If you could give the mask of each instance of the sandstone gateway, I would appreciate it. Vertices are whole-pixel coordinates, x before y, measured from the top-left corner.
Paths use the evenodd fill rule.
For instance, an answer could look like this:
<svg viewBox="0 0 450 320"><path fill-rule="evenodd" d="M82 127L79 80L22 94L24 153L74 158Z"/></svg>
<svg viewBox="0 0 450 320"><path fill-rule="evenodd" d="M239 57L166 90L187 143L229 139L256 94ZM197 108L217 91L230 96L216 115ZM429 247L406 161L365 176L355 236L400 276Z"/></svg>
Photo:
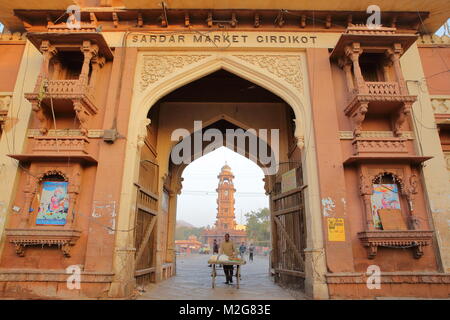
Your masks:
<svg viewBox="0 0 450 320"><path fill-rule="evenodd" d="M6 29L0 37L0 297L18 298L60 297L65 298L130 297L136 285L162 281L175 275L176 260L174 238L177 198L181 191L181 175L187 164L171 162L170 152L179 142L170 140L172 131L186 127L194 137L193 121L202 121L203 130L214 128L224 133L228 129L279 130L278 172L265 176L265 188L271 203L271 271L277 282L295 284L311 298L448 297L450 290L450 72L450 38L431 35L446 21L450 7L448 0L379 0L381 26L368 26L370 0L268 1L197 1L89 0L36 0L1 1L0 18ZM66 268L76 266L80 269L81 289L68 289ZM43 197L64 207L62 211L48 218L39 209ZM371 289L365 284L374 265L381 271L381 289ZM271 139L258 136L259 142L271 150ZM386 188L397 200L381 197ZM244 149L250 160L257 156ZM196 159L200 154L193 152L188 158Z"/></svg>

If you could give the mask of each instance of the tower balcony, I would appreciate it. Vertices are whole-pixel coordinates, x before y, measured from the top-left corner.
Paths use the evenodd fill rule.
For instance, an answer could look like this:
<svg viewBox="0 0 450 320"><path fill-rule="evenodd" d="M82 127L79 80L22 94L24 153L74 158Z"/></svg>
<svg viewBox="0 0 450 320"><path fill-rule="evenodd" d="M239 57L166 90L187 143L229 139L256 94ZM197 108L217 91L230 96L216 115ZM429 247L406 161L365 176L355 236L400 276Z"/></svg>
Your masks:
<svg viewBox="0 0 450 320"><path fill-rule="evenodd" d="M39 161L64 161L70 158L73 161L96 163L96 159L91 150L90 142L88 138L82 135L80 136L34 136L30 141L26 154L8 155L11 157L22 162Z"/></svg>
<svg viewBox="0 0 450 320"><path fill-rule="evenodd" d="M331 60L337 62L344 72L347 86L347 104L344 109L345 115L352 120L355 138L361 136L362 125L367 115L389 118L391 123L392 130L397 137L402 137L403 126L410 113L412 105L416 100L416 96L410 95L407 88L400 65L400 58L403 54L416 40L418 36L411 34L397 34L395 28L382 27L370 30L367 26L354 26L348 28L339 40L330 57Z"/></svg>
<svg viewBox="0 0 450 320"><path fill-rule="evenodd" d="M24 95L32 103L32 108L40 122L40 130L42 134L47 134L52 120L50 115L59 114L67 115L71 113L78 119L82 133L86 135L93 117L98 113L99 107L94 96L100 71L106 62L114 58L111 50L102 35L91 28L78 30L64 29L53 30L48 32L28 33L28 39L44 55L40 73L33 92Z"/></svg>

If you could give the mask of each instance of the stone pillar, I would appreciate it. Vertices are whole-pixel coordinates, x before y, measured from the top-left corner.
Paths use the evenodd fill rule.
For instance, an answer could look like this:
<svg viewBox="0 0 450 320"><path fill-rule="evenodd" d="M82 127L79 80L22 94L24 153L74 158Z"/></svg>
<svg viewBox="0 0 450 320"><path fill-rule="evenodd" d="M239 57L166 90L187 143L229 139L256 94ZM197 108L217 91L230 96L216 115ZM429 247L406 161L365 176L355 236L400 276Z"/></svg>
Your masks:
<svg viewBox="0 0 450 320"><path fill-rule="evenodd" d="M384 81L386 82L390 82L391 80L391 79L390 75L389 70L392 65L392 61L390 60L385 60L383 64L383 71Z"/></svg>
<svg viewBox="0 0 450 320"><path fill-rule="evenodd" d="M68 218L67 216L67 221L69 221L71 225L71 227L76 229L78 220L77 212L75 208L77 201L78 196L80 192L80 184L81 168L80 163L76 164L74 169L74 173L70 179L69 184L68 192L69 196L69 207L70 209Z"/></svg>
<svg viewBox="0 0 450 320"><path fill-rule="evenodd" d="M54 68L53 70L52 79L57 80L59 80L60 76L61 76L62 66L61 62L56 56L54 59L54 65L53 63Z"/></svg>
<svg viewBox="0 0 450 320"><path fill-rule="evenodd" d="M43 61L41 66L41 70L36 83L36 89L35 91L39 92L43 79L48 79L49 77L49 67L50 61L57 53L57 51L55 47L51 45L49 41L47 40L43 40L40 47L40 52L42 53L43 57Z"/></svg>
<svg viewBox="0 0 450 320"><path fill-rule="evenodd" d="M170 263L176 263L176 257L175 250L176 252L175 243L176 221L177 202L177 198L181 191L182 186L181 183L183 179L180 177L173 189L169 194L169 204L168 221L167 240L167 244L166 261ZM176 269L175 267L173 270L173 275L175 275Z"/></svg>
<svg viewBox="0 0 450 320"><path fill-rule="evenodd" d="M343 70L345 74L348 91L350 94L354 92L354 84L353 77L351 71L352 64L351 60L347 57L345 58L339 59L339 65Z"/></svg>
<svg viewBox="0 0 450 320"><path fill-rule="evenodd" d="M358 93L363 94L367 92L365 84L365 81L363 76L361 70L359 63L359 58L363 51L359 43L354 43L350 46L345 47L345 53L348 58L352 61L356 84L358 91Z"/></svg>
<svg viewBox="0 0 450 320"><path fill-rule="evenodd" d="M24 189L24 202L23 209L21 213L19 228L27 228L29 223L30 211L31 205L37 191L37 187L35 181L32 181L36 178L29 176L28 177L28 182L25 188Z"/></svg>
<svg viewBox="0 0 450 320"><path fill-rule="evenodd" d="M83 64L79 78L81 84L87 85L89 81L89 74L91 61L93 57L97 56L98 52L98 46L96 45L92 45L90 41L86 40L88 41L83 41L82 45L81 50L84 56Z"/></svg>
<svg viewBox="0 0 450 320"><path fill-rule="evenodd" d="M400 44L394 44L394 46L386 51L386 53L389 58L392 62L394 69L397 81L399 85L401 95L408 95L408 91L406 85L400 63L400 58L403 52L403 50Z"/></svg>

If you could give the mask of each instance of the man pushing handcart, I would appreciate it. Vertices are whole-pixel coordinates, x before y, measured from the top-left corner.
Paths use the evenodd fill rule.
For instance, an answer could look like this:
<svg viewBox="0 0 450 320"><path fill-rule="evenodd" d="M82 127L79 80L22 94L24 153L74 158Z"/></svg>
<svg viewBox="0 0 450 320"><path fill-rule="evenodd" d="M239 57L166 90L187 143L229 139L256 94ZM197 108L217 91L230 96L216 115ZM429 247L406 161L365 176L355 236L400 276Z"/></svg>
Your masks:
<svg viewBox="0 0 450 320"><path fill-rule="evenodd" d="M231 241L228 232L225 236L225 241L221 243L219 250L219 254L211 256L208 262L212 267L212 271L211 275L212 279L212 288L216 287L215 286L215 279L217 275L217 265L223 265L223 269L225 274L226 280L225 284L233 284L233 277L234 265L236 265L236 280L237 288L239 288L240 276L240 266L245 264L245 260L237 256L236 249L233 242Z"/></svg>

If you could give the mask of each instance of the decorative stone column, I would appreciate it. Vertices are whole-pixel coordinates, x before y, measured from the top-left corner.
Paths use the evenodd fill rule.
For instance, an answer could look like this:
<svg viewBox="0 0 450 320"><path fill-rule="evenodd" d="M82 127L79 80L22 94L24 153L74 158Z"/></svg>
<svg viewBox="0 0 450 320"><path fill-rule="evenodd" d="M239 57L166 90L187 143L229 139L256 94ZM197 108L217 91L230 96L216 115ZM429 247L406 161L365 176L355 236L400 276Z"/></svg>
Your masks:
<svg viewBox="0 0 450 320"><path fill-rule="evenodd" d="M49 41L45 40L41 42L40 51L42 53L43 57L43 62L41 66L41 70L37 80L36 85L35 91L39 93L42 83L43 79L48 79L49 77L49 67L50 61L57 53L57 49L53 46L51 45Z"/></svg>
<svg viewBox="0 0 450 320"><path fill-rule="evenodd" d="M371 197L373 193L373 189L372 182L369 177L366 176L361 167L359 168L360 182L360 193L363 198L364 205L365 211L365 222L363 226L364 230L374 230L374 226L372 212L371 201Z"/></svg>
<svg viewBox="0 0 450 320"><path fill-rule="evenodd" d="M86 40L85 42L84 40L82 45L81 50L84 56L84 59L79 79L82 85L87 85L89 82L89 74L91 61L98 53L98 46L96 45L92 45L90 41Z"/></svg>
<svg viewBox="0 0 450 320"><path fill-rule="evenodd" d="M359 63L359 58L362 53L363 53L363 49L360 46L360 44L355 42L351 46L347 46L345 49L345 53L348 58L352 61L354 74L355 76L356 84L358 91L359 94L363 94L367 93L364 77L363 77Z"/></svg>
<svg viewBox="0 0 450 320"><path fill-rule="evenodd" d="M53 70L52 79L57 80L59 80L61 74L62 66L61 61L57 58L59 57L56 57L52 60L54 60L53 66Z"/></svg>
<svg viewBox="0 0 450 320"><path fill-rule="evenodd" d="M24 194L24 202L23 209L21 213L20 223L19 224L19 228L27 228L29 223L30 210L32 202L34 198L37 191L37 185L36 181L34 177L28 174L27 179L27 183L23 190Z"/></svg>
<svg viewBox="0 0 450 320"><path fill-rule="evenodd" d="M175 246L176 215L178 195L181 195L183 177L182 179L180 175L177 180L172 186L172 190L169 193L168 229L167 238L167 246L166 261L172 263L176 263ZM176 268L172 271L175 272Z"/></svg>
<svg viewBox="0 0 450 320"><path fill-rule="evenodd" d="M383 61L383 66L382 64L383 69L383 73L384 79L385 82L389 82L391 81L390 72L389 74L390 67L392 67L393 62L389 59L387 59Z"/></svg>
<svg viewBox="0 0 450 320"><path fill-rule="evenodd" d="M347 86L349 94L351 94L353 93L355 89L354 86L354 82L351 70L352 65L352 61L347 57L339 59L338 63L339 65L343 70L345 74Z"/></svg>
<svg viewBox="0 0 450 320"><path fill-rule="evenodd" d="M78 215L75 209L76 205L76 201L80 192L80 185L81 169L80 164L77 164L75 168L74 169L74 173L71 178L69 182L68 192L69 196L69 206L70 210L69 215L67 220L70 223L71 227L76 228L77 226Z"/></svg>
<svg viewBox="0 0 450 320"><path fill-rule="evenodd" d="M400 43L395 43L394 46L386 51L386 54L392 62L394 69L397 81L399 85L401 95L408 95L408 92L401 68L400 62L400 58L403 52L403 50Z"/></svg>

